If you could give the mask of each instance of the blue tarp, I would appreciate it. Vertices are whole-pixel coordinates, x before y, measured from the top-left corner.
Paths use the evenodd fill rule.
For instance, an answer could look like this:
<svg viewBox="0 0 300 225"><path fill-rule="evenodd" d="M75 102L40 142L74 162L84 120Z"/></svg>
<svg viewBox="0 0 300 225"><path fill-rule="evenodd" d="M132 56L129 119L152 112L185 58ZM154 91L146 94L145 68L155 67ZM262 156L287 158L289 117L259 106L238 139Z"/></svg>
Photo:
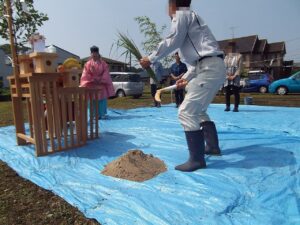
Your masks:
<svg viewBox="0 0 300 225"><path fill-rule="evenodd" d="M0 159L4 161L21 176L44 188L52 191L83 212L86 217L97 219L101 224L120 224L124 225L141 224L211 224L300 224L300 108L241 106L239 113L224 112L224 105L211 105L208 111L218 128L220 143L223 153L221 157L206 157L208 168L191 173L184 173L174 170L174 166L185 161L188 155L184 134L177 118L177 110L172 104L157 108L139 108L131 110L109 110L109 119L100 121L101 138L81 148L45 157L35 158L33 146L16 146L14 126L0 128ZM131 149L139 149L162 159L168 167L168 171L150 180L140 183L105 176L100 173L105 165Z"/></svg>

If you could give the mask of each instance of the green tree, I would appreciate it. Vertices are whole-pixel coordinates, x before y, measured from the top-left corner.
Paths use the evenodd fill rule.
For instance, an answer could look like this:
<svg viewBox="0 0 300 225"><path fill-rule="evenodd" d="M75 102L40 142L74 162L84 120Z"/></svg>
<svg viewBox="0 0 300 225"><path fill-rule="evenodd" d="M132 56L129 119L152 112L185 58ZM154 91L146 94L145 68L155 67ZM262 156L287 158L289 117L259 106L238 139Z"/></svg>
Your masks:
<svg viewBox="0 0 300 225"><path fill-rule="evenodd" d="M140 31L144 36L146 41L142 42L143 50L148 54L152 53L156 48L161 41L163 40L162 35L166 28L166 25L161 26L163 27L158 28L156 24L150 20L150 18L146 16L142 16L134 18L137 23L138 23ZM170 64L173 60L171 56L167 56L169 57L165 57L162 61L163 66L169 66Z"/></svg>
<svg viewBox="0 0 300 225"><path fill-rule="evenodd" d="M42 26L45 21L50 20L46 14L38 12L33 5L34 0L24 0L27 6L28 12L24 12L22 7L22 3L18 0L14 0L12 4L13 18L13 22L15 34L15 37L18 43L18 46L24 46L27 42L29 36L38 31L38 27ZM8 25L6 15L6 11L5 0L0 0L0 35L4 40L9 40Z"/></svg>

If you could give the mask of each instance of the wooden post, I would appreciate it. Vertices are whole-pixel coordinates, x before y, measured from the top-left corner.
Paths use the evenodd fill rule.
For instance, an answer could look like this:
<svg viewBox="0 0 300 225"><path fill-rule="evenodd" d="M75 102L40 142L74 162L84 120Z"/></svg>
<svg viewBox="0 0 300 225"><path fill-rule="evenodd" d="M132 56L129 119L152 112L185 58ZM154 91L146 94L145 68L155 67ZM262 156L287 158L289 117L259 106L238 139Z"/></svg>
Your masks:
<svg viewBox="0 0 300 225"><path fill-rule="evenodd" d="M12 101L14 117L14 121L16 130L16 134L21 133L21 134L25 134L24 120L23 115L23 109L21 93L21 87L19 77L19 70L18 63L17 54L15 46L13 27L12 12L11 4L10 0L5 0L6 2L6 6L8 18L8 27L9 31L10 43L12 58L13 71L15 79L16 91L17 96L16 97L12 96ZM18 145L22 145L26 144L26 141L22 139L17 136L17 141Z"/></svg>

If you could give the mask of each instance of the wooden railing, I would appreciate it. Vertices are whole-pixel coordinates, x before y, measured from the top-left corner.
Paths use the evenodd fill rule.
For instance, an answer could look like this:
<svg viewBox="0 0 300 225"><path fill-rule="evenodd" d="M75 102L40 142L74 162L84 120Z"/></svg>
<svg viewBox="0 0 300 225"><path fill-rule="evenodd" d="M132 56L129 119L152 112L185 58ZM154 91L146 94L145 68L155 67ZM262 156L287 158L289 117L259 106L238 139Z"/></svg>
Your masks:
<svg viewBox="0 0 300 225"><path fill-rule="evenodd" d="M89 89L77 87L70 87L66 88L58 87L59 73L31 73L29 74L24 74L20 77L22 98L26 100L29 128L29 134L23 133L17 133L17 137L35 145L36 149L36 155L40 156L62 151L82 146L86 144L87 140L99 137L98 112L99 107L97 98L99 89ZM12 97L16 96L16 89L14 77L9 77Z"/></svg>

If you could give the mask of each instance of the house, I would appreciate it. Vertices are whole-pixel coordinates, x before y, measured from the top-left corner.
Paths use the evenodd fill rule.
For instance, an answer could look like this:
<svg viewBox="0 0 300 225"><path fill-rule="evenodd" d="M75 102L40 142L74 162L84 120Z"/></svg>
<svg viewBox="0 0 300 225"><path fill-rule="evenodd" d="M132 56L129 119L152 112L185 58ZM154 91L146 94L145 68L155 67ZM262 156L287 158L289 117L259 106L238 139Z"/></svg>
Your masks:
<svg viewBox="0 0 300 225"><path fill-rule="evenodd" d="M2 49L0 49L0 88L3 87L9 87L9 83L7 79L8 76L12 75L13 71L11 64L11 63L8 64L7 62L8 58Z"/></svg>
<svg viewBox="0 0 300 225"><path fill-rule="evenodd" d="M56 52L58 56L56 60L53 62L57 65L61 64L68 58L74 58L78 60L80 60L80 57L79 56L72 53L55 45L50 46L53 47L54 47Z"/></svg>
<svg viewBox="0 0 300 225"><path fill-rule="evenodd" d="M124 72L128 70L128 64L124 62L119 61L104 57L101 58L108 64L110 72ZM83 63L86 63L89 59L89 57L84 57L86 58L81 59Z"/></svg>
<svg viewBox="0 0 300 225"><path fill-rule="evenodd" d="M223 40L219 41L220 48L227 54L234 44L237 50L237 51L243 55L244 65L244 69L246 72L250 70L263 70L268 72L272 74L275 79L279 79L283 75L292 73L288 68L284 66L285 63L283 59L286 53L285 42L280 42L270 43L265 39L259 39L257 35L249 36L231 39Z"/></svg>

